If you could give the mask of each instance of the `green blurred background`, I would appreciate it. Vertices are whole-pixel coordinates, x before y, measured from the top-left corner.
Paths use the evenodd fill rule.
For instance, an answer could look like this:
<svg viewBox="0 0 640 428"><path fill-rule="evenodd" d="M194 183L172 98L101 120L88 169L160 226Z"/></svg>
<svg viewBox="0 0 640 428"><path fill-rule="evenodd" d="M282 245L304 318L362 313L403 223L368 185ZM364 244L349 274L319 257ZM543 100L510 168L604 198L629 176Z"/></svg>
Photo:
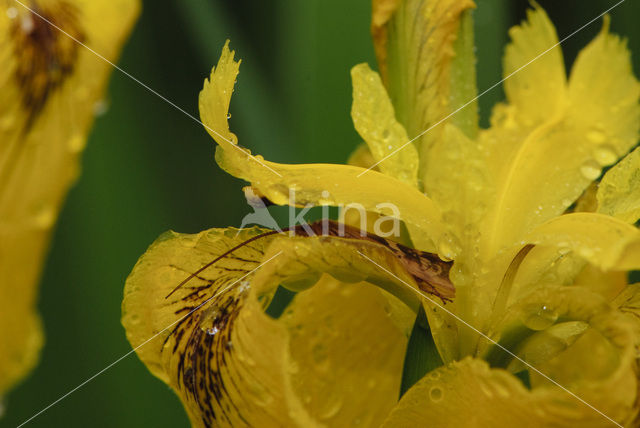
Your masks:
<svg viewBox="0 0 640 428"><path fill-rule="evenodd" d="M59 221L41 284L40 306L47 338L38 368L6 398L6 413L0 427L16 426L131 350L120 324L120 307L124 281L138 257L159 234L168 229L191 233L212 227L239 226L241 217L250 211L241 192L243 183L223 173L214 162L214 142L198 124L117 71L113 74L108 99L110 110L97 120L84 157L82 177L71 191ZM232 104L231 126L243 145L271 160L283 162L343 162L360 141L350 121L351 88L348 69L359 62L375 63L369 36L370 0L291 0L287 1L159 0L144 2L144 10L118 65L196 117L198 93L227 37L243 62ZM179 401L166 385L152 377L135 355L129 356L29 423L32 427L177 427L189 425ZM528 2L521 0L480 0L476 16L479 91L488 88L500 79L500 62L508 28L523 19ZM562 39L617 2L601 0L539 1L555 22ZM613 30L629 39L637 74L640 57L640 2L628 0L612 11ZM597 21L563 44L568 64L601 27ZM500 87L480 98L481 114L485 124L491 105L504 98Z"/></svg>

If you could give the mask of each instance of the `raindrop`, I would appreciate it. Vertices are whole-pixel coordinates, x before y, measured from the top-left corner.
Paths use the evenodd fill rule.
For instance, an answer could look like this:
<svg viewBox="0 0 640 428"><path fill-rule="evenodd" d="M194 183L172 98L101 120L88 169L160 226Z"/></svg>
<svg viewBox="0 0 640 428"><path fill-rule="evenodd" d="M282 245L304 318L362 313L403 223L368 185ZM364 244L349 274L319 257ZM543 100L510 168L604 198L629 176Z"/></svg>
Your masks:
<svg viewBox="0 0 640 428"><path fill-rule="evenodd" d="M218 327L217 326L213 326L213 327L207 329L206 331L208 335L213 336L217 334L220 331Z"/></svg>
<svg viewBox="0 0 640 428"><path fill-rule="evenodd" d="M594 180L598 178L601 172L600 164L593 160L588 160L580 166L580 171L585 178L589 180Z"/></svg>
<svg viewBox="0 0 640 428"><path fill-rule="evenodd" d="M24 33L29 34L33 31L35 25L33 19L30 14L25 14L21 19L20 24L21 28Z"/></svg>
<svg viewBox="0 0 640 428"><path fill-rule="evenodd" d="M108 111L109 107L109 103L105 100L104 99L96 102L93 106L93 110L94 116L98 117L102 116Z"/></svg>
<svg viewBox="0 0 640 428"><path fill-rule="evenodd" d="M7 7L6 13L9 19L15 19L18 15L18 11L16 7L9 7L8 9Z"/></svg>
<svg viewBox="0 0 640 428"><path fill-rule="evenodd" d="M429 394L431 400L435 402L442 400L443 396L443 392L441 388L436 386L430 389Z"/></svg>
<svg viewBox="0 0 640 428"><path fill-rule="evenodd" d="M558 318L558 313L552 308L546 305L538 306L538 309L527 313L524 318L523 323L530 329L538 331L546 329L554 324Z"/></svg>
<svg viewBox="0 0 640 428"><path fill-rule="evenodd" d="M441 258L445 261L449 261L455 259L461 250L460 245L456 237L450 233L446 233L439 242L438 247L438 253Z"/></svg>
<svg viewBox="0 0 640 428"><path fill-rule="evenodd" d="M231 119L232 116L231 113L227 113L227 120Z"/></svg>
<svg viewBox="0 0 640 428"><path fill-rule="evenodd" d="M618 157L615 149L612 145L604 144L597 147L594 151L593 155L595 159L599 164L603 166L610 165L616 162Z"/></svg>
<svg viewBox="0 0 640 428"><path fill-rule="evenodd" d="M330 401L327 405L325 409L320 416L321 419L330 419L336 416L341 409L343 405L343 398L337 397Z"/></svg>
<svg viewBox="0 0 640 428"><path fill-rule="evenodd" d="M601 130L597 129L592 129L594 130L589 131L586 136L589 141L596 144L600 144L604 143L607 139L607 137L605 133Z"/></svg>

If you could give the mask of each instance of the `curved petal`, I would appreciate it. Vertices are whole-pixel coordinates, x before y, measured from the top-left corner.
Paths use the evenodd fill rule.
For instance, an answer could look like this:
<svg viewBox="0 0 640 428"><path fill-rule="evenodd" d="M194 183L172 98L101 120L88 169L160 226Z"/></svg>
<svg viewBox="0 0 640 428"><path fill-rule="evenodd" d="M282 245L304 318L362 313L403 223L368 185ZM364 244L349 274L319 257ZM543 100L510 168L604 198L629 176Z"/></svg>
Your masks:
<svg viewBox="0 0 640 428"><path fill-rule="evenodd" d="M502 322L494 327L494 339L544 374L529 368L533 388L529 390L514 376L501 369L491 369L485 361L468 358L431 372L405 394L389 416L384 426L419 426L421 421L427 421L434 426L454 426L477 427L490 426L561 427L584 426L594 427L607 426L609 417L620 423L628 423L635 415L634 406L637 394L637 382L635 371L634 335L630 324L601 297L577 287L555 287L537 290L511 308ZM495 366L509 368L512 373L528 368L498 347L483 339L479 351ZM574 396L562 388L568 388Z"/></svg>
<svg viewBox="0 0 640 428"><path fill-rule="evenodd" d="M635 223L640 217L640 149L636 149L628 155L606 173L603 177L598 188L597 195L598 211L604 214L613 216L631 224Z"/></svg>
<svg viewBox="0 0 640 428"><path fill-rule="evenodd" d="M378 167L383 173L394 177L414 187L418 187L417 177L419 160L417 150L413 144L407 144L409 139L403 126L396 121L394 109L378 74L370 69L367 64L360 64L352 68L351 73L353 85L353 103L351 113L356 130L367 144L376 162L380 162Z"/></svg>
<svg viewBox="0 0 640 428"><path fill-rule="evenodd" d="M238 146L236 136L229 131L227 117L230 99L240 63L233 60L234 52L230 51L226 44L218 64L213 70L200 95L200 112L202 120L211 135L219 145L216 154L217 163L230 174L248 181L265 196L277 204L303 206L307 204L348 206L355 203L367 210L385 215L398 216L410 227L413 241L417 248L434 252L442 230L439 210L435 204L415 188L391 177L371 170L362 176L364 169L352 166L324 164L286 165L269 162L258 156L252 156L249 151ZM390 210L390 204L395 208Z"/></svg>
<svg viewBox="0 0 640 428"><path fill-rule="evenodd" d="M422 379L405 394L386 420L382 427L400 427L424 426L426 422L430 426L486 427L484 426L536 428L543 426L564 427L572 427L576 426L598 428L612 423L606 418L564 391L557 389L546 389L542 388L531 391L527 390L518 379L504 370L492 369L483 361L468 357L463 360L438 369L430 373ZM618 414L607 413L622 422L628 419L629 410Z"/></svg>
<svg viewBox="0 0 640 428"><path fill-rule="evenodd" d="M565 252L569 250L576 253L592 264L604 270L631 270L640 267L640 255L636 251L640 245L640 231L634 227L612 217L595 213L575 213L558 217L543 224L526 237L527 243L543 246L554 246Z"/></svg>
<svg viewBox="0 0 640 428"><path fill-rule="evenodd" d="M112 66L104 60L116 62L119 51L138 14L139 4L137 0L96 1L92 0L36 0L24 3L36 10L40 17L17 2L0 2L0 140L0 397L35 365L43 338L36 309L37 285L53 226L68 190L78 174L79 159L95 116L95 106L102 100ZM47 23L43 17L102 55L102 59Z"/></svg>
<svg viewBox="0 0 640 428"><path fill-rule="evenodd" d="M266 238L253 241L203 271L199 269L229 249L261 232L258 228L242 230L212 230L195 235L166 234L154 243L138 262L127 281L123 306L123 323L132 346L152 373L170 385L183 402L194 426L321 426L341 426L359 419L363 426L377 426L396 401L407 339L401 320L393 318L393 310L378 289L366 283L344 284L322 273L328 269L335 275L351 281L378 275L376 266L361 258L349 267L348 241L323 238ZM278 283L301 290L280 318L274 320L263 312ZM380 263L385 263L384 254L368 249L360 247ZM198 274L167 298L171 291L192 273Z"/></svg>
<svg viewBox="0 0 640 428"><path fill-rule="evenodd" d="M640 264L640 232L634 227L612 217L596 213L574 213L558 217L542 225L525 237L524 243L537 245L526 258L519 269L512 293L509 298L511 302L530 291L532 286L542 283L569 285L578 282L606 296L615 295L626 282L625 274L619 272L638 268ZM580 273L586 271L591 273L590 277ZM604 283L597 283L598 279Z"/></svg>
<svg viewBox="0 0 640 428"><path fill-rule="evenodd" d="M606 23L603 30L581 53L575 65L566 91L557 81L563 72L559 59L541 68L549 58L560 55L553 49L505 82L513 85L516 78L518 91L510 91L509 105L495 111L491 129L481 135L481 143L488 154L488 168L494 189L492 208L483 225L484 236L481 250L485 257L491 257L502 248L518 241L522 235L532 230L538 225L563 213L600 174L602 167L613 163L636 143L640 121L638 99L640 88L632 74L628 50L616 37L609 34ZM530 14L530 24L513 34L522 34L522 41L513 45L506 56L512 55L524 48L522 43L530 44L540 39L550 44L550 23L541 8ZM533 52L528 51L524 58L533 58ZM548 76L554 66L554 77Z"/></svg>

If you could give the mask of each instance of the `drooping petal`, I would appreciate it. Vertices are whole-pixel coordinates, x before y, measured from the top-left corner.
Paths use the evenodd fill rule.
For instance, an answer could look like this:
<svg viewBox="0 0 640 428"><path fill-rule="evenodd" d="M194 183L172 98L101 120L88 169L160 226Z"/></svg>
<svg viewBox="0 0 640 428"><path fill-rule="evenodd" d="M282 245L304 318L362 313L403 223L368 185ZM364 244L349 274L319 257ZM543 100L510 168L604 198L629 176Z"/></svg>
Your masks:
<svg viewBox="0 0 640 428"><path fill-rule="evenodd" d="M114 62L139 10L139 2L135 0L98 1L94 0L38 0L27 2L0 2L0 144L0 396L28 372L36 362L42 339L36 308L37 286L51 231L68 189L78 175L78 161L94 118L96 105L101 101L112 66L106 60ZM78 43L83 43L105 58L100 58Z"/></svg>
<svg viewBox="0 0 640 428"><path fill-rule="evenodd" d="M613 163L633 146L637 139L640 109L638 102L640 87L632 74L628 51L616 37L609 34L606 22L603 30L589 46L582 51L572 71L571 78L565 89L556 82L563 73L561 60L551 61L547 58L560 57L555 47L504 82L516 87L508 90L509 104L495 110L491 129L481 135L481 143L488 154L488 168L492 175L494 191L492 210L485 221L482 253L489 257L545 221L562 214L600 174L602 166ZM553 46L549 20L540 8L530 13L529 25L512 33L522 39L508 49L506 61L524 65L537 57L531 49L520 51L538 39ZM599 122L607 130L598 133L593 129ZM521 59L511 60L518 52Z"/></svg>
<svg viewBox="0 0 640 428"><path fill-rule="evenodd" d="M222 426L340 426L360 419L362 426L377 426L397 400L404 351L407 342L404 321L394 317L394 311L379 289L358 281L365 279L385 284L394 282L405 287L411 280L377 247L344 239L267 237L253 241L204 270L198 270L230 248L258 234L261 230L214 229L195 235L166 234L155 242L139 261L127 281L123 306L123 322L130 342L152 373L170 385L183 401L194 426L218 424ZM264 309L279 283L300 291L280 319L269 318ZM358 250L405 279L402 284L366 259L352 257ZM170 295L171 291L186 278L197 272L197 276ZM355 284L342 283L324 274L325 271Z"/></svg>
<svg viewBox="0 0 640 428"><path fill-rule="evenodd" d="M417 177L419 160L417 151L414 145L409 143L409 139L403 126L396 121L394 109L378 74L370 69L367 64L361 64L352 68L351 73L353 85L353 103L351 113L355 128L367 144L376 162L380 162L378 166L382 172L398 179L414 187L418 187Z"/></svg>
<svg viewBox="0 0 640 428"><path fill-rule="evenodd" d="M534 370L529 369L533 387L530 391L514 376L501 369L491 369L485 361L467 358L431 372L406 393L387 419L385 426L417 426L426 421L433 426L462 426L466 427L509 426L537 427L542 426L567 427L580 426L595 427L608 426L611 422L608 417L620 423L628 423L635 414L634 406L637 393L632 330L630 325L599 296L577 288L557 288L541 290L524 301L509 313L510 319L496 328L504 328L501 335L495 337L500 343L564 387L572 391L576 396L550 382ZM495 363L506 367L510 361L519 362L495 346L485 341L491 351L488 358ZM511 348L513 338L524 340L514 342L521 347ZM509 369L518 371L515 365Z"/></svg>
<svg viewBox="0 0 640 428"><path fill-rule="evenodd" d="M303 206L308 205L347 205L357 203L355 207L389 216L399 217L408 224L415 247L428 251L435 252L434 242L438 242L441 231L441 215L436 205L415 188L389 176L371 170L363 175L364 169L352 166L324 164L286 165L265 161L259 156L252 156L249 151L238 146L236 136L229 131L227 117L229 104L239 65L233 58L234 53L225 46L218 64L213 70L210 79L206 81L200 96L200 112L202 120L211 135L219 145L216 154L217 163L230 174L248 181L264 195L276 204Z"/></svg>
<svg viewBox="0 0 640 428"><path fill-rule="evenodd" d="M604 175L599 185L597 193L598 211L604 214L610 215L632 224L636 222L640 217L640 149L636 149L628 155Z"/></svg>

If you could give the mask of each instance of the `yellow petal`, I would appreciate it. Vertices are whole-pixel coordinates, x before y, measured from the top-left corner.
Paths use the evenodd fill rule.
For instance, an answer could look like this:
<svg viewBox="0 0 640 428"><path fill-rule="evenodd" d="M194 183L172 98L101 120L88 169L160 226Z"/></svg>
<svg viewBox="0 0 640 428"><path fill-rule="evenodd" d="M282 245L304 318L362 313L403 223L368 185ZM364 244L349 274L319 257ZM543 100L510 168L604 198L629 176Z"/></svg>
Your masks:
<svg viewBox="0 0 640 428"><path fill-rule="evenodd" d="M539 6L534 9L527 11L527 20L520 25L512 28L509 32L512 42L507 46L504 58L504 89L510 104L518 113L518 119L526 126L545 122L559 112L564 106L566 95L566 79L562 54L555 29L545 12Z"/></svg>
<svg viewBox="0 0 640 428"><path fill-rule="evenodd" d="M640 266L640 254L635 254L635 249L640 241L640 232L634 227L614 218L600 214L592 213L575 213L558 217L539 227L528 236L526 241L536 245L557 247L562 251L571 250L592 264L604 270L631 270Z"/></svg>
<svg viewBox="0 0 640 428"><path fill-rule="evenodd" d="M601 32L578 56L572 69L569 82L570 114L570 124L579 132L584 132L581 136L585 149L591 151L590 156L595 165L606 166L614 163L637 143L640 129L640 84L633 75L630 54L625 42L618 37L609 33L609 18L606 17Z"/></svg>
<svg viewBox="0 0 640 428"><path fill-rule="evenodd" d="M633 325L635 333L635 344L637 349L640 350L640 284L632 284L623 289L612 301L613 306L619 310L629 321Z"/></svg>
<svg viewBox="0 0 640 428"><path fill-rule="evenodd" d="M557 388L528 391L519 380L504 370L492 369L482 360L468 358L429 373L406 393L383 424L384 428L422 426L427 423L431 426L438 427L457 426L455 427L480 428L485 426L536 428L545 426L554 427L573 427L577 426L596 428L612 425L610 421L566 392ZM624 422L632 411L628 405L618 413L606 414Z"/></svg>
<svg viewBox="0 0 640 428"><path fill-rule="evenodd" d="M526 233L545 221L562 214L600 174L602 167L612 163L635 144L640 123L638 102L639 86L632 74L628 51L616 37L609 35L607 24L591 44L582 51L572 71L571 79L566 89L556 81L564 74L560 59L550 61L560 54L553 49L507 80L510 105L498 108L494 113L491 130L481 134L481 144L488 154L488 168L494 188L492 208L482 229L485 235L481 251L486 257L490 257L506 245L511 245ZM546 45L552 46L555 40L548 19L541 9L530 13L530 23L521 29L512 31L518 41L508 49L506 63L522 64L534 58L534 51Z"/></svg>
<svg viewBox="0 0 640 428"><path fill-rule="evenodd" d="M275 203L281 205L287 204L301 206L306 204L321 205L347 206L355 202L366 210L389 216L398 216L405 221L410 229L415 247L434 253L442 230L440 212L436 205L415 188L389 176L373 171L361 175L365 170L357 167L341 165L321 164L286 165L265 161L259 156L252 156L249 151L238 146L236 136L229 131L227 119L229 101L238 71L239 63L233 60L234 53L225 46L218 64L213 70L210 79L206 81L200 96L200 112L202 120L210 134L219 144L216 154L217 163L230 174L248 181L265 196ZM390 207L391 203L398 209L396 214Z"/></svg>
<svg viewBox="0 0 640 428"><path fill-rule="evenodd" d="M576 396L620 423L628 423L635 414L634 406L637 394L633 327L600 296L578 287L554 287L537 290L511 308L502 322L490 329L489 334L502 345L575 394L574 396L517 360L489 341L482 339L478 352L492 363L493 369L484 361L469 358L447 365L428 374L406 393L387 419L385 426L419 426L423 420L434 426L482 427L486 426L565 427L579 426L600 427L611 423L606 417L579 400ZM528 368L533 389L529 390L515 377L495 367L508 367L513 373Z"/></svg>
<svg viewBox="0 0 640 428"><path fill-rule="evenodd" d="M0 396L24 375L36 362L42 339L36 312L37 284L51 232L67 190L78 174L78 161L92 123L96 106L101 101L112 66L70 38L74 37L114 63L139 10L139 2L135 0L98 1L92 0L38 0L23 3L35 9L40 17L17 2L1 2L0 9L0 131L0 378ZM42 19L49 20L65 31L67 36Z"/></svg>
<svg viewBox="0 0 640 428"><path fill-rule="evenodd" d="M607 172L602 179L597 193L598 211L605 214L610 215L632 224L636 222L640 217L640 149L636 149L628 155L616 165Z"/></svg>
<svg viewBox="0 0 640 428"><path fill-rule="evenodd" d="M260 230L212 230L195 235L167 234L156 241L139 261L127 281L123 306L123 321L129 340L152 373L170 385L182 400L194 426L343 426L359 419L364 426L378 425L397 399L403 355L408 340L389 314L388 302L376 288L365 283L343 284L327 276L320 277L322 266L336 268L337 251L325 251L322 255L333 254L334 260L324 262L298 245L312 241L317 248L331 246L327 239L299 238L286 245L288 238L266 238L255 241L203 271L168 298L168 294L185 278L228 249L257 234ZM297 294L293 302L278 320L264 314L264 308L279 282L308 289ZM280 247L266 249L270 242ZM369 268L360 261L360 267Z"/></svg>
<svg viewBox="0 0 640 428"><path fill-rule="evenodd" d="M409 139L403 126L396 121L394 109L378 74L370 69L367 64L361 64L352 68L351 73L353 84L353 103L351 113L355 128L368 145L371 152L381 171L386 174L394 177L413 187L418 187L417 179L418 167L418 154L414 144L408 144Z"/></svg>

